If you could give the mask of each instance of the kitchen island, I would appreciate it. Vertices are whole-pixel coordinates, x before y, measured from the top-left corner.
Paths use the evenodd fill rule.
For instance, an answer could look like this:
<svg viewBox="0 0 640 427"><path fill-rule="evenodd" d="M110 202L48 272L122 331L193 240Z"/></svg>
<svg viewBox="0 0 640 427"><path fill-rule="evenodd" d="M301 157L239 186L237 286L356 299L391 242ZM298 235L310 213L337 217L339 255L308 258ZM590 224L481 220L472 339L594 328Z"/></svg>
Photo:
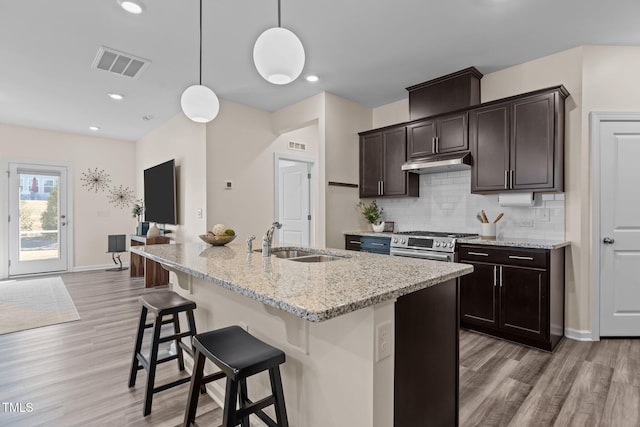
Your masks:
<svg viewBox="0 0 640 427"><path fill-rule="evenodd" d="M456 425L458 404L458 327L457 278L474 270L469 265L387 256L330 249L315 251L337 257L334 261L310 263L246 252L243 244L214 247L198 243L133 247L132 252L158 262L173 273L174 290L197 303L196 322L200 332L235 324L245 327L255 336L283 350L288 358L282 369L286 402L291 427L324 426L376 427L428 425ZM260 398L268 393L268 378L258 376L249 382L251 398ZM219 403L223 400L224 385L213 383L210 393Z"/></svg>

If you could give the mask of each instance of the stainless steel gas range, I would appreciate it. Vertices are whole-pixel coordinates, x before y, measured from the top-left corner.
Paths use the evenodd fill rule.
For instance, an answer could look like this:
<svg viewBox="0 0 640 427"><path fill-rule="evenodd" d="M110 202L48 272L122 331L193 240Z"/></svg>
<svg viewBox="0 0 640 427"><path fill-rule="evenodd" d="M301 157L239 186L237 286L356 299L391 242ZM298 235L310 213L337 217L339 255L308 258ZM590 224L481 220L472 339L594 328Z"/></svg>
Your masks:
<svg viewBox="0 0 640 427"><path fill-rule="evenodd" d="M478 238L478 234L418 231L395 232L391 237L390 251L390 255L436 260L449 262L453 262L456 244L456 239L465 238L465 239Z"/></svg>

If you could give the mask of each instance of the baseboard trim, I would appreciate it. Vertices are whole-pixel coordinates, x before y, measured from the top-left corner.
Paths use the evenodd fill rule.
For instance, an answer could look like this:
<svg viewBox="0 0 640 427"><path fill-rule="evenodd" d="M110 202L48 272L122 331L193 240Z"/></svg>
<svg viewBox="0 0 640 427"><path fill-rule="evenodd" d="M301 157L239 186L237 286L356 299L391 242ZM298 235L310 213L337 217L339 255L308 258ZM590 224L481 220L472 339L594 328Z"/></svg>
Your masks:
<svg viewBox="0 0 640 427"><path fill-rule="evenodd" d="M578 330L569 328L565 328L565 336L568 338L579 341L594 341L592 331L586 330Z"/></svg>
<svg viewBox="0 0 640 427"><path fill-rule="evenodd" d="M104 270L113 268L117 268L119 265L111 263L107 264L86 266L74 267L69 271L72 272L80 272L100 270ZM129 263L123 263L122 266L124 268L128 268L130 267Z"/></svg>

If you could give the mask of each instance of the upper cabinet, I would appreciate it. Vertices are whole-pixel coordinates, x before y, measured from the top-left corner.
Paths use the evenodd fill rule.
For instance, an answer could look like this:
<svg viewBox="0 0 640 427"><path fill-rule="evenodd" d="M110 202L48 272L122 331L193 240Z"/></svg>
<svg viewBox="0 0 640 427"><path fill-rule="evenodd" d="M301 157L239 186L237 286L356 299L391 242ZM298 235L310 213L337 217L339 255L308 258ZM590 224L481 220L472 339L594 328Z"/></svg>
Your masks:
<svg viewBox="0 0 640 427"><path fill-rule="evenodd" d="M423 158L433 155L450 153L460 151L466 151L469 149L468 138L468 127L467 122L468 114L465 112L434 118L426 119L411 123L407 125L407 155L409 159Z"/></svg>
<svg viewBox="0 0 640 427"><path fill-rule="evenodd" d="M483 76L475 67L471 67L419 84L406 88L408 92L410 121L430 117L471 107L480 103L480 81Z"/></svg>
<svg viewBox="0 0 640 427"><path fill-rule="evenodd" d="M502 192L514 190L527 191L563 191L564 115L564 101L569 94L563 86L558 86L485 104L469 111L469 137L473 161L471 188L471 193L481 193Z"/></svg>
<svg viewBox="0 0 640 427"><path fill-rule="evenodd" d="M402 125L360 133L360 198L377 197L418 196L419 179L417 175L402 171L401 166L406 160L406 129L404 125Z"/></svg>

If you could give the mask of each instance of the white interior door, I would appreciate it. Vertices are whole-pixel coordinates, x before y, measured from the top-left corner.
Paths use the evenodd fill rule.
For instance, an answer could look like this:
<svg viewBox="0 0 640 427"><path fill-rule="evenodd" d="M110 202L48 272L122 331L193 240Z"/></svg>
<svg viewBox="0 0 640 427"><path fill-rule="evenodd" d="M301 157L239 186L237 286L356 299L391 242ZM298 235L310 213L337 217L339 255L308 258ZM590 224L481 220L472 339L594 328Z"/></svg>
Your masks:
<svg viewBox="0 0 640 427"><path fill-rule="evenodd" d="M279 234L278 243L285 244L308 246L310 242L311 213L310 206L310 164L305 162L280 159L278 163L278 208L277 219L282 225Z"/></svg>
<svg viewBox="0 0 640 427"><path fill-rule="evenodd" d="M9 163L9 232L8 247L10 276L61 271L66 271L68 267L67 186L67 168L58 166L33 165L18 163Z"/></svg>
<svg viewBox="0 0 640 427"><path fill-rule="evenodd" d="M601 175L600 190L601 199L600 208L600 234L599 238L600 260L600 336L640 336L640 191L638 187L640 180L640 170L637 163L640 158L640 122L620 122L602 122L600 136L600 171Z"/></svg>

